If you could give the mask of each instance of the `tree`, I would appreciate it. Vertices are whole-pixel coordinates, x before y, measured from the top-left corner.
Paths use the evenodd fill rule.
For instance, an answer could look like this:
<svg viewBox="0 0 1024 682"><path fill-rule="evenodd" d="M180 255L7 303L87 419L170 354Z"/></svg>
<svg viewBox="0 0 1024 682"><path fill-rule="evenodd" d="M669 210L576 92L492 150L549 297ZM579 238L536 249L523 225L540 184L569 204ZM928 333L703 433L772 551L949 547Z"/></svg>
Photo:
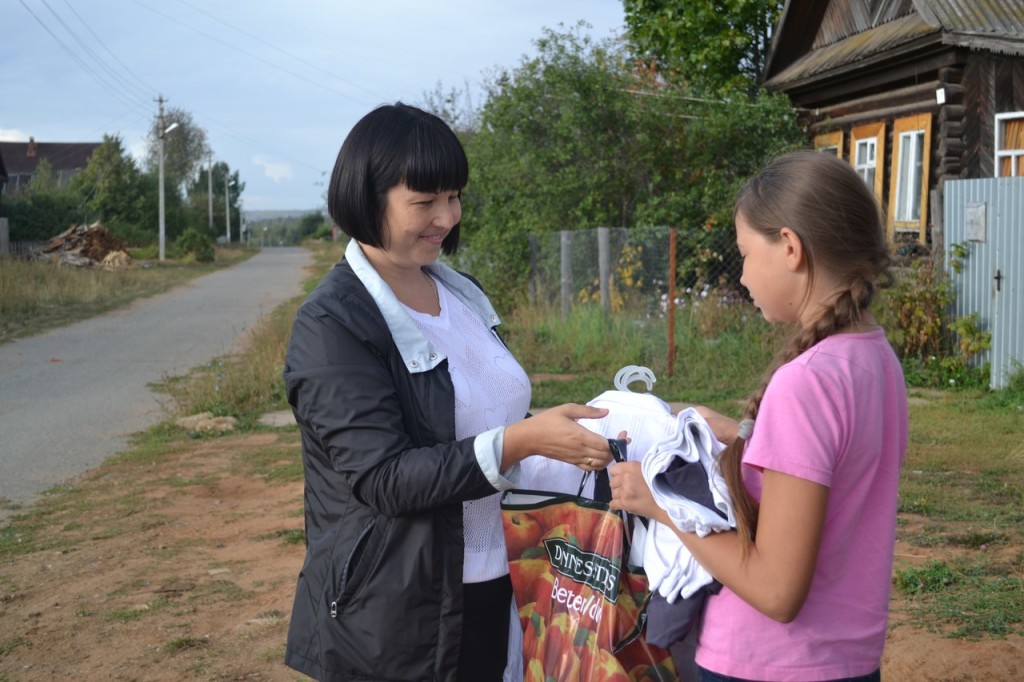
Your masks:
<svg viewBox="0 0 1024 682"><path fill-rule="evenodd" d="M466 142L472 174L465 198L467 238L480 249L496 253L491 277L509 291L519 290L528 268L527 236L532 232L630 224L653 164L644 156L655 147L640 123L633 96L629 92L629 66L620 44L610 40L595 42L585 33L586 23L560 34L548 29L537 42L538 56L524 60L515 70L498 70L486 85L486 100L480 114L480 129Z"/></svg>
<svg viewBox="0 0 1024 682"><path fill-rule="evenodd" d="M81 195L90 215L103 222L114 234L129 241L137 241L143 238L137 232L150 221L150 208L157 200L146 196L147 185L134 159L127 153L119 136L104 135L103 142L93 153L86 168L71 179L71 189Z"/></svg>
<svg viewBox="0 0 1024 682"><path fill-rule="evenodd" d="M157 172L159 163L159 142L161 132L176 123L177 127L164 135L164 162L165 176L169 186L183 187L189 180L195 177L198 170L209 155L206 131L195 123L190 113L182 109L171 107L164 114L162 122L159 116L155 117L148 136L149 145L146 160L146 169L151 172Z"/></svg>
<svg viewBox="0 0 1024 682"><path fill-rule="evenodd" d="M678 69L684 79L694 86L712 91L722 88L740 87L751 91L757 88L763 74L772 34L784 3L780 0L632 0L623 0L628 36L640 54L655 59L662 68Z"/></svg>
<svg viewBox="0 0 1024 682"><path fill-rule="evenodd" d="M684 279L699 278L704 259L718 258L731 241L731 199L738 185L760 168L767 159L802 139L785 96L751 96L736 90L711 98L664 76L659 69L635 58L622 43L610 39L594 43L579 26L564 33L547 32L537 43L537 55L512 70L499 71L487 87L487 97L480 114L480 128L466 142L472 176L464 194L464 236L474 258L473 268L488 287L525 295L529 261L529 235L565 229L665 226L693 228L694 242L687 244Z"/></svg>
<svg viewBox="0 0 1024 682"><path fill-rule="evenodd" d="M197 229L213 238L226 234L225 215L225 177L231 186L230 199L232 232L236 239L240 229L239 200L246 184L240 180L238 170L232 173L226 162L219 161L213 164L212 169L203 168L194 179L187 184L188 204L187 211L189 224ZM212 175L213 196L213 229L212 235L209 228L210 188Z"/></svg>
<svg viewBox="0 0 1024 682"><path fill-rule="evenodd" d="M447 91L439 80L432 91L424 92L422 100L417 105L443 119L464 141L479 129L479 109L474 107L468 79L464 84L464 88L451 87Z"/></svg>
<svg viewBox="0 0 1024 682"><path fill-rule="evenodd" d="M42 158L38 163L34 174L27 184L17 188L2 204L0 216L10 218L10 238L15 241L31 241L48 239L75 224L83 221L82 203L78 194L58 182L49 160Z"/></svg>

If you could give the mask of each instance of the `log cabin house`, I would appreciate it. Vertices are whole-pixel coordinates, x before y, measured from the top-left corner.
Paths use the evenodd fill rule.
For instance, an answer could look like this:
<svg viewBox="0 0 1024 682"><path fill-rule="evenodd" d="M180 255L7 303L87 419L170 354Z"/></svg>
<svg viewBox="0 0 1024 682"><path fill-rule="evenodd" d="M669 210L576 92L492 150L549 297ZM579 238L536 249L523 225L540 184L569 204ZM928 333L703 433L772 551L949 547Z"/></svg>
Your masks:
<svg viewBox="0 0 1024 682"><path fill-rule="evenodd" d="M1024 176L1024 0L787 0L776 28L765 69L764 87L789 96L816 149L846 158L873 188L887 214L890 238L906 252L919 246L941 247L943 182L947 179Z"/></svg>

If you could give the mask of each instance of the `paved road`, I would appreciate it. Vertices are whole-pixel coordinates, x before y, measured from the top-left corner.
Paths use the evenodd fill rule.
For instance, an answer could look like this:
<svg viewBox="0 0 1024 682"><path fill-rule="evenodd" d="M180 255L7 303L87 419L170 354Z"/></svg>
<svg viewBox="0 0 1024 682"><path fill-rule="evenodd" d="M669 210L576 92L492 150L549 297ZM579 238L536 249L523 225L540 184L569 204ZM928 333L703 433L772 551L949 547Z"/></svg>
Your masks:
<svg viewBox="0 0 1024 682"><path fill-rule="evenodd" d="M165 418L160 396L148 384L181 374L235 348L252 326L281 302L300 294L305 267L312 262L308 251L298 248L271 248L233 267L212 273L176 289L96 318L0 346L0 497L22 504L29 503L45 490L94 467L113 454L126 449L129 436Z"/></svg>

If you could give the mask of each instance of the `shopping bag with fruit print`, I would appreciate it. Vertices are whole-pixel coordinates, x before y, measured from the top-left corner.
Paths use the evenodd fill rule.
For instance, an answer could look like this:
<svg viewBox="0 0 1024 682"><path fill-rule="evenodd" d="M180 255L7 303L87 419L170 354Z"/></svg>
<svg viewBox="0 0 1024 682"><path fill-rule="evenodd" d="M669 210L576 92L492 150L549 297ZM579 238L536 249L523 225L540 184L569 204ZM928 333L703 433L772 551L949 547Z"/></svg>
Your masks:
<svg viewBox="0 0 1024 682"><path fill-rule="evenodd" d="M670 652L645 642L645 610L650 594L642 567L630 565L628 559L632 524L641 522L639 518L608 509L607 471L599 471L595 487L596 500L574 495L528 490L510 490L503 495L501 504L512 584L523 630L524 682L673 682L678 678ZM625 451L625 440L609 440L614 457L621 462Z"/></svg>

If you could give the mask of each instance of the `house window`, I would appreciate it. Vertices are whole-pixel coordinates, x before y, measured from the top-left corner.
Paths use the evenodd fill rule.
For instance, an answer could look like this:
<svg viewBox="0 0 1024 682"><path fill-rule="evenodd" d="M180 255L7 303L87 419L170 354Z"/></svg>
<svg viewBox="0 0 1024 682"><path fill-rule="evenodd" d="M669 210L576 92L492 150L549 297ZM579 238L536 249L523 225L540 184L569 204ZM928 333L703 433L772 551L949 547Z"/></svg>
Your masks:
<svg viewBox="0 0 1024 682"><path fill-rule="evenodd" d="M895 120L893 126L893 148L889 200L891 226L894 232L918 232L918 243L924 243L926 238L927 197L929 186L929 177L931 117L928 113Z"/></svg>
<svg viewBox="0 0 1024 682"><path fill-rule="evenodd" d="M1024 112L1000 114L996 115L996 177L1024 176Z"/></svg>
<svg viewBox="0 0 1024 682"><path fill-rule="evenodd" d="M842 159L843 132L840 130L819 135L814 138L814 150L832 154Z"/></svg>
<svg viewBox="0 0 1024 682"><path fill-rule="evenodd" d="M853 128L851 132L851 164L880 201L883 196L883 173L878 163L885 158L885 126L883 122L877 122Z"/></svg>
<svg viewBox="0 0 1024 682"><path fill-rule="evenodd" d="M923 181L924 130L914 130L901 133L896 143L899 150L899 164L897 170L897 184L895 220L899 222L916 222L920 220L922 200L921 192Z"/></svg>

